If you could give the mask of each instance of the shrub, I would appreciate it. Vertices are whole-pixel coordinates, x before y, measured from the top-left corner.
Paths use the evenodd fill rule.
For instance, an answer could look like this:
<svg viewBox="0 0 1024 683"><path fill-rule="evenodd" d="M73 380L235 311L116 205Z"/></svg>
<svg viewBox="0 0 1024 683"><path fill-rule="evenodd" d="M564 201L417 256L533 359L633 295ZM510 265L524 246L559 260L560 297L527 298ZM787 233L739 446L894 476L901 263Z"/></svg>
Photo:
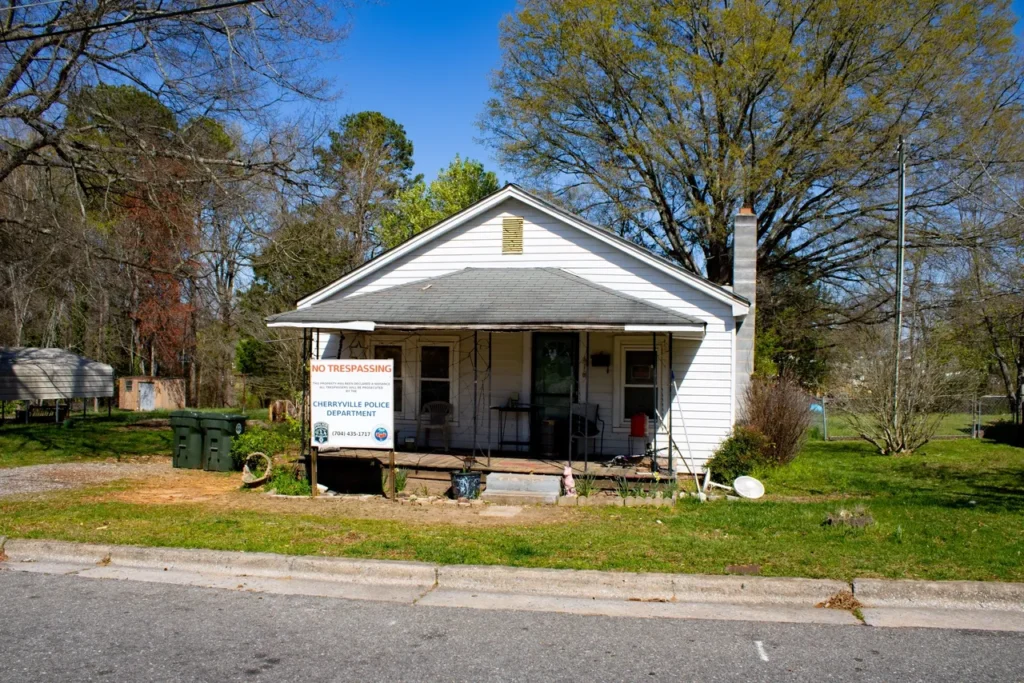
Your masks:
<svg viewBox="0 0 1024 683"><path fill-rule="evenodd" d="M712 479L720 483L729 484L737 477L749 474L759 467L768 465L768 441L762 434L748 427L736 426L731 434L719 447L708 463Z"/></svg>
<svg viewBox="0 0 1024 683"><path fill-rule="evenodd" d="M882 455L899 455L912 453L928 442L937 432L944 418L964 400L963 387L971 386L972 374L947 359L943 349L925 338L918 339L914 344L896 344L891 335L873 329L852 342L858 350L856 362L850 364L846 390L838 396L835 403L861 438L875 446ZM894 365L898 352L900 360L899 384L894 386Z"/></svg>
<svg viewBox="0 0 1024 683"><path fill-rule="evenodd" d="M232 440L232 456L237 470L241 469L242 463L249 454L255 452L262 452L272 458L282 453L297 442L291 436L291 427L287 424L279 428L270 428L256 425Z"/></svg>
<svg viewBox="0 0 1024 683"><path fill-rule="evenodd" d="M307 496L311 495L311 486L309 481L300 470L293 466L279 466L274 469L272 476L266 485L267 490L275 489L277 494L286 495Z"/></svg>
<svg viewBox="0 0 1024 683"><path fill-rule="evenodd" d="M751 380L746 392L743 409L744 424L765 437L766 444L763 450L767 464L778 466L788 464L797 456L807 436L811 420L810 399L804 390L791 378L784 376L766 378L756 377Z"/></svg>

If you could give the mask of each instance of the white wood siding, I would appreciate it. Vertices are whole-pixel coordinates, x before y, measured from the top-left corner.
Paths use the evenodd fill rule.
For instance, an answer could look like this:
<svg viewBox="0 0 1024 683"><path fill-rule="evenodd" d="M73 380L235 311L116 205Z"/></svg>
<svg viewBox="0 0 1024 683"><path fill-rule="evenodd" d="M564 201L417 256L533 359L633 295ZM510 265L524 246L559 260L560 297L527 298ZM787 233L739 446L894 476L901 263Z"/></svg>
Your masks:
<svg viewBox="0 0 1024 683"><path fill-rule="evenodd" d="M735 320L730 306L605 243L523 203L510 199L370 276L333 295L331 299L349 297L444 274L468 267L493 268L559 267L587 280L707 322L707 331L703 341L675 339L673 368L676 388L672 393L672 422L676 456L691 457L701 466L730 431L734 418L734 356ZM520 391L522 401L529 400L529 333L494 334L492 405L503 403L511 391ZM615 353L614 333L592 333L591 353L604 350L614 357L610 374L600 368L592 370L591 401L600 404L601 417L606 421L605 452L611 454L626 452L628 432L613 424ZM453 430L453 447L472 446L472 365L467 360L472 348L472 334L460 333L458 426ZM523 254L502 254L502 218L510 216L524 217ZM321 352L330 358L338 355L337 334L321 334ZM360 335L347 332L343 356L368 348ZM666 346L660 355L662 384L668 386ZM478 427L486 420L490 405L478 404ZM410 427L415 433L415 420L408 424L395 424L400 440ZM497 441L497 419L492 415L490 440ZM667 421L660 426L660 446L667 435ZM581 334L580 358L584 357L584 338ZM667 336L658 335L664 345ZM481 354L485 352L482 333Z"/></svg>

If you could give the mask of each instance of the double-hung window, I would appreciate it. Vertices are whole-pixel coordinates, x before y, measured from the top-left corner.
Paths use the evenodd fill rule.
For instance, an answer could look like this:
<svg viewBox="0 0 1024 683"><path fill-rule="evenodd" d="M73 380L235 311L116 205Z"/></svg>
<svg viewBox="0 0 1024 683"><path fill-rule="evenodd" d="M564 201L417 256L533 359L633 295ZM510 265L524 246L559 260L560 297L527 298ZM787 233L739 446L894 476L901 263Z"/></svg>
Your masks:
<svg viewBox="0 0 1024 683"><path fill-rule="evenodd" d="M623 354L624 360L624 380L622 384L622 394L623 418L628 421L635 414L642 413L654 419L654 402L655 361L656 357L654 352L650 350L639 350L625 349Z"/></svg>
<svg viewBox="0 0 1024 683"><path fill-rule="evenodd" d="M451 385L452 367L452 347L448 345L425 345L419 346L420 352L420 408L431 401L442 401L452 403L452 389Z"/></svg>
<svg viewBox="0 0 1024 683"><path fill-rule="evenodd" d="M404 387L403 376L403 349L401 345L378 345L374 346L374 360L391 359L394 361L393 408L394 414L397 418L404 413L403 404Z"/></svg>

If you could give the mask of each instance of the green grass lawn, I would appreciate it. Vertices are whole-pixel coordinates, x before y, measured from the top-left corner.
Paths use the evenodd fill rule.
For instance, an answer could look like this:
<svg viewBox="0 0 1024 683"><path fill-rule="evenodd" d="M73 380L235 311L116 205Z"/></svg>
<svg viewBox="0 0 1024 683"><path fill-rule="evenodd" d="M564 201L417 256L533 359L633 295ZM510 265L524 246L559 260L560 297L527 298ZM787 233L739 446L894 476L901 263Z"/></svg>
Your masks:
<svg viewBox="0 0 1024 683"><path fill-rule="evenodd" d="M114 410L110 418L102 411L98 414L90 413L85 417L72 415L72 427L65 427L61 424L34 422L28 425L8 421L0 429L0 468L61 462L96 460L158 454L171 455L172 435L169 427L155 429L138 424L149 420L167 418L170 411L137 412ZM247 412L254 419L266 419L266 410ZM229 409L209 410L203 412L237 412Z"/></svg>
<svg viewBox="0 0 1024 683"><path fill-rule="evenodd" d="M1024 450L985 441L936 441L914 456L891 458L875 455L868 446L855 442L811 442L793 465L764 475L769 497L759 502L682 502L673 508L580 508L557 511L557 523L475 526L345 518L328 505L312 503L274 514L255 506L226 507L200 504L142 505L104 500L111 487L25 500L0 500L0 535L84 541L480 564L643 571L724 573L729 564L760 564L762 574L848 579L866 577L1024 581ZM876 521L863 529L823 526L827 514L861 505Z"/></svg>

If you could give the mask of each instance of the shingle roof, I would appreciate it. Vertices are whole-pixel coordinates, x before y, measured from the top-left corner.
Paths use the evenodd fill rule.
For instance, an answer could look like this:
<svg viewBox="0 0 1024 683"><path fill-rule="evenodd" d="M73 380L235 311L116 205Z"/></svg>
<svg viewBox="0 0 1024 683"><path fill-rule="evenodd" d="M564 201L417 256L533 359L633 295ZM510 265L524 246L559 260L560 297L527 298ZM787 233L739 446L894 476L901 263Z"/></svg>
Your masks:
<svg viewBox="0 0 1024 683"><path fill-rule="evenodd" d="M488 325L507 327L522 326L591 325L612 327L630 325L705 325L701 321L596 284L557 268L467 268L452 273L347 298L325 302L267 318L270 323L338 323L358 320L373 321L378 327Z"/></svg>

